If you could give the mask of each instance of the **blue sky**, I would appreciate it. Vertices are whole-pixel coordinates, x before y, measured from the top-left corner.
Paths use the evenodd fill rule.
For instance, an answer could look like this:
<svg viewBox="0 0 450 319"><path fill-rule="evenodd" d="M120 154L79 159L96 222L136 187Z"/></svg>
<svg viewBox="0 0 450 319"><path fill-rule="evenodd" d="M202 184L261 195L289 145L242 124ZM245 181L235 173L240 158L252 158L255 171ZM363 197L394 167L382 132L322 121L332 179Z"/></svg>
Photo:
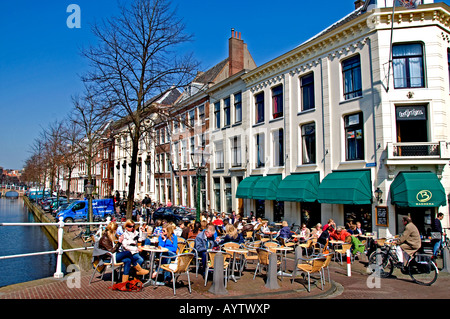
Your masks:
<svg viewBox="0 0 450 319"><path fill-rule="evenodd" d="M35 138L54 121L63 119L72 108L71 97L82 92L80 77L87 69L87 62L80 54L81 48L96 43L90 29L91 23L117 14L117 2L113 0L1 0L0 5L0 133L0 166L12 169L21 169L26 159L30 157L31 146ZM204 70L226 58L228 53L228 39L233 28L241 34L258 66L292 49L354 10L354 0L330 1L332 0L312 1L286 0L279 3L267 0L230 0L226 1L212 0L172 0L173 5L178 7L178 15L183 18L186 25L186 32L193 34L194 38L193 42L183 46L183 50L194 53L195 57L201 62ZM81 28L68 29L66 21L69 15L66 8L71 4L77 4L81 11Z"/></svg>

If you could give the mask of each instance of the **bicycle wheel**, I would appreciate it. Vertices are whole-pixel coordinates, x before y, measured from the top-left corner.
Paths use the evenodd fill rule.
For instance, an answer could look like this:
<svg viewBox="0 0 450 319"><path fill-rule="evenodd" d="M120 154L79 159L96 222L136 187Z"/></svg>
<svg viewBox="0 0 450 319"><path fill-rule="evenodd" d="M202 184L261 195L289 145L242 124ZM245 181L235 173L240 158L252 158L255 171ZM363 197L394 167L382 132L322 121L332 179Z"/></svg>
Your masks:
<svg viewBox="0 0 450 319"><path fill-rule="evenodd" d="M388 254L383 252L377 253L378 252L374 252L370 255L369 260L369 262L368 271L376 276L378 276L382 278L386 278L392 275L392 274L394 270L394 265L392 260Z"/></svg>
<svg viewBox="0 0 450 319"><path fill-rule="evenodd" d="M437 279L438 275L438 270L436 265L428 258L422 258L417 256L409 263L408 270L409 274L413 281L421 285L431 286Z"/></svg>

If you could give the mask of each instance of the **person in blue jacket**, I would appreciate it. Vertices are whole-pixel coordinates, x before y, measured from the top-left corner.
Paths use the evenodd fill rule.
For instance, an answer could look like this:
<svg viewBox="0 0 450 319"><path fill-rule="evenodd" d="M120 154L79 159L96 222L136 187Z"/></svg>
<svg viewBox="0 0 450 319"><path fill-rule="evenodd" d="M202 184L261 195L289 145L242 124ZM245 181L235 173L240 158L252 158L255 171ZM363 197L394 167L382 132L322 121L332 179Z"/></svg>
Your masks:
<svg viewBox="0 0 450 319"><path fill-rule="evenodd" d="M173 233L173 226L167 223L162 226L161 234L158 238L158 246L163 248L167 248L169 250L161 254L162 259L160 264L167 264L174 260L173 258L164 258L164 256L176 256L176 253L178 246L177 236ZM169 282L171 278L171 272L164 272L164 281ZM157 274L158 273L154 272L151 278L156 278Z"/></svg>

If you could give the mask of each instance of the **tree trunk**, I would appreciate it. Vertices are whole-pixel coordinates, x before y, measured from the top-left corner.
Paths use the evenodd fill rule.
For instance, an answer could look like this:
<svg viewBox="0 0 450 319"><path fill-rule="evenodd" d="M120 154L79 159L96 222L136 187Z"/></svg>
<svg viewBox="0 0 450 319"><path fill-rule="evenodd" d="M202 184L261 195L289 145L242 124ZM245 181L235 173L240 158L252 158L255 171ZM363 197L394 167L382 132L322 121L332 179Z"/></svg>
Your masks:
<svg viewBox="0 0 450 319"><path fill-rule="evenodd" d="M127 205L126 218L131 220L132 214L134 201L134 197L136 185L136 177L137 161L139 146L139 133L140 127L135 127L133 132L132 145L131 167L131 171L129 180L128 191Z"/></svg>

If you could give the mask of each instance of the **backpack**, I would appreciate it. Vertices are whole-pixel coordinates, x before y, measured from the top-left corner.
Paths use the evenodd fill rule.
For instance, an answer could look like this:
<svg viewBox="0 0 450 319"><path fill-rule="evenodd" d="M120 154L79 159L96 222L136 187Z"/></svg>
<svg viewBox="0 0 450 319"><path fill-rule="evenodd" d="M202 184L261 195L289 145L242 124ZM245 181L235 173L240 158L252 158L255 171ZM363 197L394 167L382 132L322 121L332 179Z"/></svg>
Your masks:
<svg viewBox="0 0 450 319"><path fill-rule="evenodd" d="M113 290L126 291L141 291L143 287L143 285L141 281L137 279L133 279L128 281L114 284L112 287L108 287Z"/></svg>

